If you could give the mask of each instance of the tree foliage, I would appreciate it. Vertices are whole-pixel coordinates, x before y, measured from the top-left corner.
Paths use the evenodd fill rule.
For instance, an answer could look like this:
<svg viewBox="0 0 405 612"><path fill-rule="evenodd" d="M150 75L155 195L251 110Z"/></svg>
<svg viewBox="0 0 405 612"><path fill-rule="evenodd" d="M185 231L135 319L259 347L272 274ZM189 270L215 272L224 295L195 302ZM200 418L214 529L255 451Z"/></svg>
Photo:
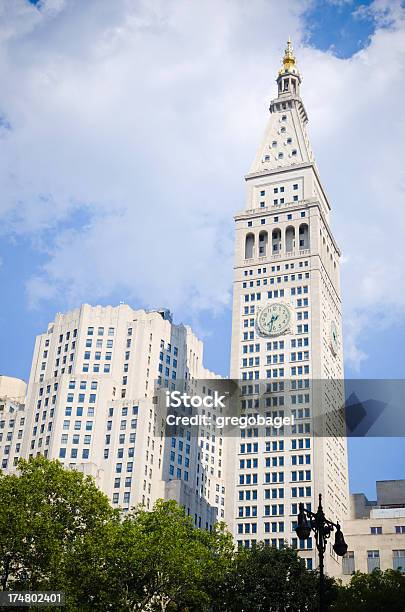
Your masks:
<svg viewBox="0 0 405 612"><path fill-rule="evenodd" d="M141 507L124 514L112 509L107 498L96 486L91 478L73 470L65 470L59 462L39 457L26 461L20 461L17 475L0 475L0 588L4 590L58 590L65 593L67 611L180 612L312 612L318 609L319 574L308 570L296 551L288 547L277 549L260 543L252 548L235 550L232 539L224 524L218 524L213 531L196 529L191 518L173 501L159 500L150 512ZM398 572L388 571L369 575L355 574L348 586L341 587L332 579L326 578L327 598L334 612L391 610L395 612L405 612L405 577Z"/></svg>
<svg viewBox="0 0 405 612"><path fill-rule="evenodd" d="M28 461L20 460L18 469L19 474L8 475L0 474L0 572L2 589L37 590L51 590L63 580L65 556L73 551L79 541L95 535L101 526L108 523L114 516L107 497L97 488L93 480L78 472L65 470L58 461L49 461L41 456Z"/></svg>
<svg viewBox="0 0 405 612"><path fill-rule="evenodd" d="M113 609L128 610L184 610L188 607L197 610L208 610L210 605L210 595L208 586L212 577L225 574L228 561L233 556L233 547L231 538L221 525L211 532L195 529L192 520L176 502L159 500L151 513L139 508L125 516L123 520L107 532L105 528L103 537L96 541L87 538L78 554L85 562L87 569L97 566L95 583L89 571L87 580L75 579L77 575L74 563L68 570L70 590L74 595L74 604L85 610L90 601L90 609ZM112 604L107 608L107 601Z"/></svg>
<svg viewBox="0 0 405 612"><path fill-rule="evenodd" d="M392 612L405 612L405 575L398 571L390 569L383 571L376 569L368 574L357 572L352 576L349 584L341 587L338 591L336 600L332 607L331 612L379 612L386 610Z"/></svg>
<svg viewBox="0 0 405 612"><path fill-rule="evenodd" d="M217 609L221 611L246 612L253 610L260 612L278 612L318 611L318 599L319 577L317 572L308 571L303 560L298 556L297 551L288 547L277 549L260 543L254 547L247 549L243 548L235 553L233 568L226 576L222 591L222 597L217 597ZM335 581L331 579L327 579L326 583L329 599L334 595Z"/></svg>

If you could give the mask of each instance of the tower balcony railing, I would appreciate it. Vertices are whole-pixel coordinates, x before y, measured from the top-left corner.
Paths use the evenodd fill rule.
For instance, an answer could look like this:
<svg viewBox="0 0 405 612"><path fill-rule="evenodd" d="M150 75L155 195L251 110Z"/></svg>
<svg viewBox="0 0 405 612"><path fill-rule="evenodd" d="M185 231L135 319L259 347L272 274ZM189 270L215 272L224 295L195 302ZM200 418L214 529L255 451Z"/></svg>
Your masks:
<svg viewBox="0 0 405 612"><path fill-rule="evenodd" d="M247 209L236 216L259 215L263 213L276 213L281 210L298 208L305 206L319 202L318 198L310 198L297 201L293 201L281 204L272 204L272 205L259 208L259 207L252 209Z"/></svg>
<svg viewBox="0 0 405 612"><path fill-rule="evenodd" d="M283 251L271 254L272 255L265 255L255 256L251 258L244 259L244 264L248 265L249 264L271 262L287 258L296 257L307 256L311 254L310 247L305 249L294 249L290 251Z"/></svg>

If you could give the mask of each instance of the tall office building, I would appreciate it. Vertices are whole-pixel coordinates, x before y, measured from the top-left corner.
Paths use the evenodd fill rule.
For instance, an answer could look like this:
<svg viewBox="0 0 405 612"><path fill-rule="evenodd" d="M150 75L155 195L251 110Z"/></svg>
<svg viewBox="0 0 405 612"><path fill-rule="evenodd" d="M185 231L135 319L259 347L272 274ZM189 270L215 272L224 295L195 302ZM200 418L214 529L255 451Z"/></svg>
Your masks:
<svg viewBox="0 0 405 612"><path fill-rule="evenodd" d="M278 95L270 104L270 116L264 137L246 179L246 209L236 215L236 240L231 363L231 378L241 380L242 408L247 414L254 414L258 409L270 416L294 415L295 421L288 436L269 427L262 431L254 428L241 432L242 437L232 439L233 452L238 459L229 466L227 485L229 494L226 518L240 546L251 546L254 541L263 540L271 545L282 546L285 540L299 548L309 567L315 567L314 541L298 542L294 530L299 501L314 510L318 504L318 493L322 494L325 514L332 520L341 520L348 512L348 471L344 422L341 411L343 367L339 265L340 252L330 226L330 204L323 187L306 132L307 114L300 95L301 78L289 40L277 79ZM339 563L330 543L325 568L332 574L340 573ZM313 417L328 412L328 418L316 420L317 436L313 435Z"/></svg>
<svg viewBox="0 0 405 612"><path fill-rule="evenodd" d="M58 459L67 467L78 469L94 476L98 485L109 496L114 506L127 510L140 502L150 509L158 498L173 498L183 505L199 527L210 528L218 516L223 515L224 493L222 470L222 438L217 439L214 431L197 431L179 427L174 436L166 436L166 407L159 397L158 389L191 389L198 385L197 379L209 380L216 377L203 367L203 346L188 326L174 325L167 310L148 312L123 304L117 307L85 306L65 314L58 314L45 333L37 336L27 394L26 423L23 456L32 457L39 454Z"/></svg>

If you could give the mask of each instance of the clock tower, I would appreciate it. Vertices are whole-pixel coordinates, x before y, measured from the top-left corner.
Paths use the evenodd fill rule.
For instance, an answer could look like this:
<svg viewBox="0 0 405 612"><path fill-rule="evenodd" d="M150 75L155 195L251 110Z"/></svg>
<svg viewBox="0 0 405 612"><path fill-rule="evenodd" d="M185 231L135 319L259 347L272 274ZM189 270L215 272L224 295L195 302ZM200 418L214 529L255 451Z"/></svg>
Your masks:
<svg viewBox="0 0 405 612"><path fill-rule="evenodd" d="M286 542L299 549L309 568L316 568L317 558L314 540L298 541L294 530L300 501L315 512L320 492L326 517L340 522L348 513L348 472L345 427L341 408L343 400L343 365L339 269L340 251L332 232L330 221L331 206L322 184L306 131L307 113L300 95L301 79L290 39L277 78L277 97L271 101L269 120L256 156L246 177L246 208L235 216L236 233L231 362L231 378L240 381L241 395L240 408L248 415L259 413L274 416L293 417L294 424L288 429L256 428L241 430L230 439L234 460L228 474L228 492L232 492L226 512L226 519L239 546L252 546L257 540L280 548ZM339 560L328 543L325 559L327 573L340 575Z"/></svg>

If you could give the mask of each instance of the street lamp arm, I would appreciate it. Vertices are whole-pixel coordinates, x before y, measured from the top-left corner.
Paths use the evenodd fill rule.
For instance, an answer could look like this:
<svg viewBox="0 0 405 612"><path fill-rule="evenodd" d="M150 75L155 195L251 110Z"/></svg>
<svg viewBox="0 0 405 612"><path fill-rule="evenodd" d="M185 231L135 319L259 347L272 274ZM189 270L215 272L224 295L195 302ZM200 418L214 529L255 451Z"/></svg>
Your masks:
<svg viewBox="0 0 405 612"><path fill-rule="evenodd" d="M303 505L304 504L300 504L300 506L303 506L303 510L308 518L317 520L317 513L315 513L311 511L306 509ZM339 523L335 523L324 517L324 524L325 524L331 527L331 530L336 529L340 527Z"/></svg>

